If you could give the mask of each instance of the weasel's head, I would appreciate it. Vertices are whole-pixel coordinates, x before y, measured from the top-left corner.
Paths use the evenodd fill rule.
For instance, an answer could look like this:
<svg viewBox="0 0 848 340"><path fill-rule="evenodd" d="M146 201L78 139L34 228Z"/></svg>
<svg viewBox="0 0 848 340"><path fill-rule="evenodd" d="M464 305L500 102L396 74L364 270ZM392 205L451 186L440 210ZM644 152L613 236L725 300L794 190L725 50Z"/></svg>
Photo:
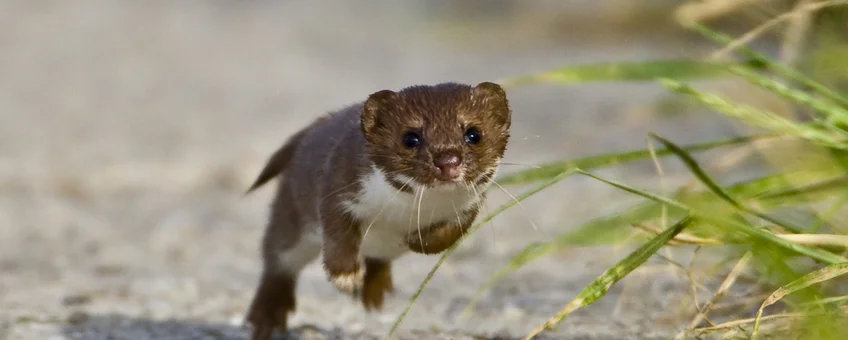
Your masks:
<svg viewBox="0 0 848 340"><path fill-rule="evenodd" d="M431 86L413 86L397 92L385 90L372 94L364 104L361 119L361 129L368 146L369 156L373 163L389 177L401 184L434 188L448 188L460 185L474 185L487 184L494 175L507 145L511 120L511 114L505 93L499 85L487 81L474 86L448 83Z"/></svg>

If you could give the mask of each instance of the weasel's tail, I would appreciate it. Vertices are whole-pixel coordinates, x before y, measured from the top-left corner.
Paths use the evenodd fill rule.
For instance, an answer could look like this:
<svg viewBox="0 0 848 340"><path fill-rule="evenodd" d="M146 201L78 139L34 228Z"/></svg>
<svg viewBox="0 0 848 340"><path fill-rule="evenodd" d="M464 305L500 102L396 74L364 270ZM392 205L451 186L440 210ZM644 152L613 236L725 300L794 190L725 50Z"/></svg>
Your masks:
<svg viewBox="0 0 848 340"><path fill-rule="evenodd" d="M260 187L278 175L282 173L291 160L294 154L296 148L306 131L301 131L288 139L284 145L271 156L264 168L252 185L244 194L247 194Z"/></svg>

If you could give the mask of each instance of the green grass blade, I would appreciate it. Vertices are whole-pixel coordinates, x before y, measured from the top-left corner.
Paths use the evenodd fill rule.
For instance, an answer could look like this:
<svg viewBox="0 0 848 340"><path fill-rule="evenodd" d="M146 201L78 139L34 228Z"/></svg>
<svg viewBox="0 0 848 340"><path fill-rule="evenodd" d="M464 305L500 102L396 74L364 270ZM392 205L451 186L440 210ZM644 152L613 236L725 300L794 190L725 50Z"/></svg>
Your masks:
<svg viewBox="0 0 848 340"><path fill-rule="evenodd" d="M640 204L622 213L597 218L587 222L570 231L557 236L554 240L545 242L536 242L527 246L512 258L509 263L494 273L480 286L464 309L462 314L467 315L475 308L476 303L488 289L507 275L528 263L546 254L570 245L593 245L610 243L625 239L630 229L628 224L645 220L659 213L659 205L652 203Z"/></svg>
<svg viewBox="0 0 848 340"><path fill-rule="evenodd" d="M660 77L680 79L712 77L726 73L724 69L727 64L721 63L683 59L676 60L602 63L561 67L550 71L529 75L506 78L497 82L505 86L514 86L532 83L578 83L598 81L648 81Z"/></svg>
<svg viewBox="0 0 848 340"><path fill-rule="evenodd" d="M559 312L544 323L530 332L524 339L528 339L532 338L541 332L554 326L560 322L573 311L593 303L605 295L611 286L640 266L670 240L685 228L693 222L693 218L687 216L664 231L636 250L612 267L608 269L600 276L593 281L586 287L570 302Z"/></svg>
<svg viewBox="0 0 848 340"><path fill-rule="evenodd" d="M604 178L589 172L587 172L581 169L576 171L579 173L595 179L608 184L617 188L652 200L669 206L687 211L692 210L684 204L673 199L654 194L650 192L643 190L631 187L619 182Z"/></svg>
<svg viewBox="0 0 848 340"><path fill-rule="evenodd" d="M796 103L808 106L819 112L824 114L828 121L833 123L848 124L848 110L829 101L813 97L806 93L789 87L784 84L758 73L748 68L739 66L730 66L729 70L733 73L745 78L751 83L771 91L783 98ZM836 131L842 132L841 129L835 128Z"/></svg>
<svg viewBox="0 0 848 340"><path fill-rule="evenodd" d="M788 250L830 264L840 263L848 261L844 257L816 248L799 245L780 238L767 230L759 229L732 219L723 218L713 213L701 212L673 199L661 196L639 189L634 188L612 180L604 178L594 174L580 170L578 172L625 191L674 207L688 211L694 217L702 221L707 222L716 226L727 228L732 232L737 232L753 238Z"/></svg>
<svg viewBox="0 0 848 340"><path fill-rule="evenodd" d="M445 261L447 257L451 255L459 245L467 239L472 234L483 225L491 220L496 216L515 205L533 195L545 189L567 177L575 173L577 171L571 170L561 173L548 181L522 193L506 203L497 208L484 218L470 227L465 234L452 245L444 251L439 259L421 283L416 291L411 297L406 307L398 316L386 337L387 340L393 335L425 287L433 277L435 273Z"/></svg>
<svg viewBox="0 0 848 340"><path fill-rule="evenodd" d="M610 153L585 157L564 161L545 164L538 167L517 172L505 175L497 179L498 183L505 185L511 185L522 184L530 182L549 179L564 171L579 168L586 170L629 162L649 158L651 152L647 149ZM758 139L768 137L765 135L755 136L737 137L689 145L681 147L689 152L695 152L708 150L721 147L741 144L750 142ZM658 149L656 152L657 156L665 156L670 154L669 149Z"/></svg>
<svg viewBox="0 0 848 340"><path fill-rule="evenodd" d="M797 196L804 196L799 199L807 201L811 200L809 196L814 195L828 197L835 193L844 193L848 187L848 175L841 175L839 176L826 178L803 186L790 188L783 190L762 195L759 199L763 200L776 199L785 199Z"/></svg>
<svg viewBox="0 0 848 340"><path fill-rule="evenodd" d="M690 154L672 142L655 134L651 134L651 137L661 142L664 146L678 157L695 176L698 179L709 189L715 194L735 208L743 212L753 215L782 227L792 232L797 233L801 231L800 227L793 225L788 222L780 220L765 214L746 207L732 197L705 172Z"/></svg>
<svg viewBox="0 0 848 340"><path fill-rule="evenodd" d="M472 298L463 310L463 315L468 315L485 292L504 277L532 261L552 252L574 245L593 245L609 243L613 240L619 240L625 238L630 224L643 222L657 216L661 208L661 204L650 201L636 205L620 213L594 219L578 226L573 230L558 235L551 241L533 243L514 255L510 262L490 276L477 290ZM819 172L794 172L790 173L780 173L745 181L728 186L725 190L729 195L735 196L740 200L756 198L758 204L762 205L764 200L776 200L800 194L789 190L800 190L796 188L786 189L786 177L792 177L796 179L809 179L803 181L813 183L819 183L816 179L823 175ZM713 192L684 193L680 192L675 197L691 202L702 202L708 200ZM771 198L767 193L775 193L776 198Z"/></svg>
<svg viewBox="0 0 848 340"><path fill-rule="evenodd" d="M848 295L841 295L843 296L827 297L829 298L818 299L813 301L805 302L804 305L815 305L836 304L840 304L840 306L843 302L848 301Z"/></svg>
<svg viewBox="0 0 848 340"><path fill-rule="evenodd" d="M843 140L836 139L834 135L807 125L799 124L770 112L759 110L749 106L732 103L716 95L699 91L686 84L670 79L665 78L660 80L663 85L675 92L689 96L721 112L730 117L742 120L750 124L772 131L802 138L827 146L840 149L848 149Z"/></svg>
<svg viewBox="0 0 848 340"><path fill-rule="evenodd" d="M829 280L841 275L848 273L848 263L836 263L807 274L800 278L781 287L770 295L762 304L757 313L752 334L752 339L757 339L760 323L764 308L775 303L784 297L797 291L811 286L818 283Z"/></svg>
<svg viewBox="0 0 848 340"><path fill-rule="evenodd" d="M741 207L741 204L734 199L703 170L690 154L674 143L658 135L651 133L650 136L664 145L668 150L679 158L687 167L703 184L717 195L734 206Z"/></svg>
<svg viewBox="0 0 848 340"><path fill-rule="evenodd" d="M834 91L820 83L788 66L773 61L768 57L746 46L742 45L735 50L745 55L744 56L764 65L769 69L789 79L812 89L823 96L844 107L848 107L848 98ZM697 23L689 27L705 37L714 41L722 45L725 45L734 41L731 37L705 26Z"/></svg>
<svg viewBox="0 0 848 340"><path fill-rule="evenodd" d="M516 254L507 265L501 268L486 280L476 292L474 296L465 308L463 313L468 313L486 290L507 275L530 262L544 255L571 245L587 245L604 244L600 239L608 239L612 238L623 239L619 234L626 235L626 231L630 230L629 224L645 221L659 214L661 205L650 201L630 208L623 212L597 218L578 226L573 230L557 235L553 240L545 242L537 242L527 246ZM776 182L768 178L764 178L740 184L729 189L745 193L759 193L764 191ZM692 199L700 199L701 195L697 195Z"/></svg>

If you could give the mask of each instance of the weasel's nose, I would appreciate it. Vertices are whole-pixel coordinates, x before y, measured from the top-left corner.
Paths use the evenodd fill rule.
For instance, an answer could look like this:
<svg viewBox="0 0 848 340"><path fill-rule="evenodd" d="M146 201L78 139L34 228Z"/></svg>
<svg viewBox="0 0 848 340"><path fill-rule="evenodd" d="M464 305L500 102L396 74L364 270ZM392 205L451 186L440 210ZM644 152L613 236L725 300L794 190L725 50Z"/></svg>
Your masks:
<svg viewBox="0 0 848 340"><path fill-rule="evenodd" d="M457 178L460 174L459 167L461 164L461 159L459 155L453 152L449 152L438 155L434 160L434 164L439 170L439 178L443 180L452 180Z"/></svg>

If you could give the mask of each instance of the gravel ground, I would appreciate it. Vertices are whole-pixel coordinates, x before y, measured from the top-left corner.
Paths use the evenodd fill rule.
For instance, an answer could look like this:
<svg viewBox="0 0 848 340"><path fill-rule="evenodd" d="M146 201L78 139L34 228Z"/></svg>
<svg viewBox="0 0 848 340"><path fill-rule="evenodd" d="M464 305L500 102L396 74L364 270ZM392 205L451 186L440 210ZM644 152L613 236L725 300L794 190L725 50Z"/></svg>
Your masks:
<svg viewBox="0 0 848 340"><path fill-rule="evenodd" d="M268 156L288 135L322 113L361 100L374 90L445 81L475 82L543 70L570 63L691 55L705 49L669 23L632 18L638 8L629 1L545 1L519 7L508 1L488 1L485 9L466 2L435 1L426 5L409 2L163 1L0 1L0 339L244 339L249 332L240 325L260 270L258 246L272 192L267 188L245 198L241 194ZM584 178L572 178L495 220L460 248L439 271L401 327L399 338L517 338L558 310L588 282L629 250L627 246L575 248L548 256L507 277L486 294L471 318L459 313L485 278L530 242L548 239L582 221L631 203L633 199ZM506 161L524 164L643 146L647 131L657 131L683 143L730 133L709 115L657 117L655 104L666 93L654 84L568 86L531 86L508 91L514 110L513 137ZM681 310L688 288L686 280L664 263L654 259L593 306L576 313L547 337L581 339L668 338L692 317ZM366 313L355 301L334 291L318 265L309 266L300 279L293 334L305 339L382 338L436 258L409 254L394 263L396 291L382 312ZM649 163L604 172L621 180L657 184ZM493 192L490 208L506 199L502 193ZM661 0L649 12L669 11ZM519 170L522 166L507 166L503 172ZM541 229L532 231L530 219Z"/></svg>

